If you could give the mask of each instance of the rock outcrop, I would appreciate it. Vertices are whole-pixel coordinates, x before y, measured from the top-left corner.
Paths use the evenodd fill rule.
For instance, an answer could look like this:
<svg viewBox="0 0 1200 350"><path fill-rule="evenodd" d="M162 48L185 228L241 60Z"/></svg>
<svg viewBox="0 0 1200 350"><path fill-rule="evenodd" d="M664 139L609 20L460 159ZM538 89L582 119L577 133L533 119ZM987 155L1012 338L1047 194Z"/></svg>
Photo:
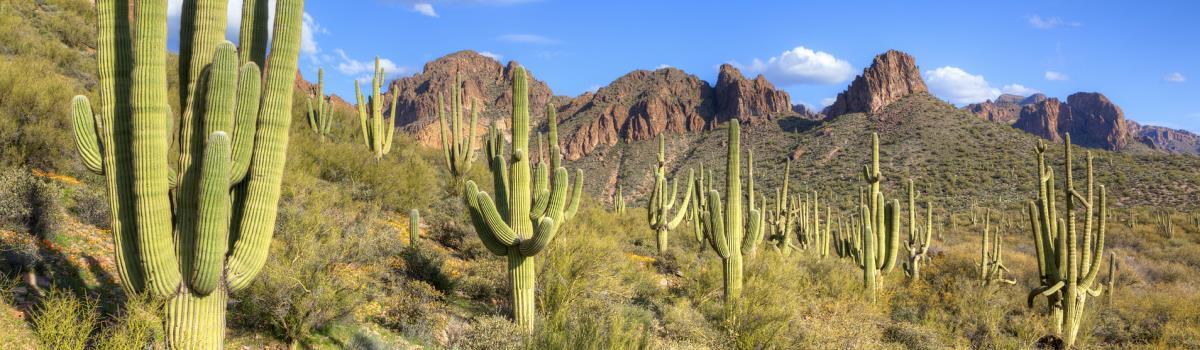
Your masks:
<svg viewBox="0 0 1200 350"><path fill-rule="evenodd" d="M722 64L720 68L717 83L714 89L717 109L716 122L724 122L735 118L752 125L764 123L778 116L790 114L792 107L789 95L785 92L777 89L761 74L752 80L746 79L738 69L729 64Z"/></svg>
<svg viewBox="0 0 1200 350"><path fill-rule="evenodd" d="M1195 134L1187 131L1158 126L1148 125L1141 125L1131 120L1126 121L1131 138L1155 150L1177 154L1183 154L1200 155L1200 135Z"/></svg>
<svg viewBox="0 0 1200 350"><path fill-rule="evenodd" d="M1029 104L1041 101L1033 98L1035 96L1039 96L1040 94L1035 95L1028 98L1022 96L1007 94L1003 94L994 100L990 100L980 103L969 104L965 109L980 116L982 118L986 120L1007 124L1014 124L1020 115L1022 107Z"/></svg>
<svg viewBox="0 0 1200 350"><path fill-rule="evenodd" d="M473 51L459 51L426 63L421 73L395 80L390 83L385 100L390 101L391 93L398 93L396 113L396 124L415 137L422 144L433 147L440 147L437 117L437 97L439 93L447 95L458 74L465 102L476 101L481 111L476 127L478 137L482 137L492 120L499 120L498 126L506 131L511 102L511 73L519 65L512 61L504 65L492 58L481 55ZM555 97L546 83L533 78L533 72L529 72L529 83L531 119L536 123L542 122L547 104Z"/></svg>
<svg viewBox="0 0 1200 350"><path fill-rule="evenodd" d="M1019 118L1012 126L1056 142L1060 141L1065 133L1071 133L1073 143L1083 146L1118 151L1125 149L1128 145L1130 132L1121 109L1101 94L1080 92L1069 96L1066 103L1061 103L1056 97L1023 106Z"/></svg>
<svg viewBox="0 0 1200 350"><path fill-rule="evenodd" d="M653 71L639 70L627 74L595 92L586 93L574 99L560 110L564 126L559 127L565 135L563 150L564 156L569 159L576 159L595 149L599 145L614 145L620 140L648 140L664 132L689 132L703 130L715 114L716 108L713 89L704 81L677 68L664 68Z"/></svg>
<svg viewBox="0 0 1200 350"><path fill-rule="evenodd" d="M825 115L831 117L851 113L864 113L873 114L878 112L887 105L913 93L928 92L928 89L912 56L896 50L890 50L875 57L871 66L865 69L861 75L857 76L845 91L838 94L835 102L824 110Z"/></svg>

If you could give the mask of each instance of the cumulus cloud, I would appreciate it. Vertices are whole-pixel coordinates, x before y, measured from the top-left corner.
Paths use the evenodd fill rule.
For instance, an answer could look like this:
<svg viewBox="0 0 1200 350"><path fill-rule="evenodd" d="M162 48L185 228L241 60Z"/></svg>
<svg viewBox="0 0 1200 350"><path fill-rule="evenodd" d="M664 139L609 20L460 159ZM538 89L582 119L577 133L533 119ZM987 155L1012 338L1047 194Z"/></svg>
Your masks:
<svg viewBox="0 0 1200 350"><path fill-rule="evenodd" d="M1039 92L1040 91L1017 84L1009 84L998 88L994 87L981 75L973 75L960 68L951 66L946 66L931 70L925 72L925 80L931 91L936 95L946 99L955 104L965 104L981 102L995 98L1004 93L1019 95L1027 95Z"/></svg>
<svg viewBox="0 0 1200 350"><path fill-rule="evenodd" d="M1070 77L1063 73L1055 71L1046 71L1044 74L1044 79L1051 81L1066 81L1070 79Z"/></svg>
<svg viewBox="0 0 1200 350"><path fill-rule="evenodd" d="M1164 80L1168 82L1175 83L1182 83L1187 81L1186 77L1182 73L1174 72L1165 76L1164 75Z"/></svg>
<svg viewBox="0 0 1200 350"><path fill-rule="evenodd" d="M1062 27L1079 27L1083 25L1079 22L1065 20L1059 17L1042 17L1038 15L1031 15L1026 17L1027 20L1030 26L1037 29L1052 29Z"/></svg>
<svg viewBox="0 0 1200 350"><path fill-rule="evenodd" d="M336 66L336 69L343 74L349 76L356 76L359 81L369 81L372 77L375 66L373 61L362 61L356 60L350 57L341 49L334 49L340 60ZM407 72L407 68L396 65L393 61L385 58L380 58L380 67L383 67L386 77L395 77Z"/></svg>
<svg viewBox="0 0 1200 350"><path fill-rule="evenodd" d="M495 60L499 61L502 59L503 55L498 54L490 52L491 51L480 51L479 54L483 56L491 58Z"/></svg>
<svg viewBox="0 0 1200 350"><path fill-rule="evenodd" d="M836 102L836 98L834 97L826 97L821 100L821 103L822 107L826 107L831 105Z"/></svg>
<svg viewBox="0 0 1200 350"><path fill-rule="evenodd" d="M784 85L807 84L834 84L843 82L853 77L853 69L849 63L823 51L815 51L802 46L798 46L766 60L754 59L750 65L743 67L748 71L762 74L776 83Z"/></svg>
<svg viewBox="0 0 1200 350"><path fill-rule="evenodd" d="M437 18L439 16L432 5L433 4L427 3L416 3L411 6L413 11L425 16Z"/></svg>
<svg viewBox="0 0 1200 350"><path fill-rule="evenodd" d="M526 44L548 45L560 43L558 40L535 34L507 34L497 37L498 40L511 43Z"/></svg>

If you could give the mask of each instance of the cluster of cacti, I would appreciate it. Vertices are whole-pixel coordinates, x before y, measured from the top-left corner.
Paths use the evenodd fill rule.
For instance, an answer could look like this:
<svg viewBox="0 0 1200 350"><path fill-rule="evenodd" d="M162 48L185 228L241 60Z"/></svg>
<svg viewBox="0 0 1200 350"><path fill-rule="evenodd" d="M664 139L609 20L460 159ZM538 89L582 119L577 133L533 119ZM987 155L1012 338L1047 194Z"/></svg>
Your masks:
<svg viewBox="0 0 1200 350"><path fill-rule="evenodd" d="M659 139L659 150L655 175L655 179L647 207L647 218L650 228L656 232L656 244L659 254L664 254L667 249L669 231L674 230L683 220L692 197L693 187L693 174L690 170L682 204L674 214L669 213L675 205L678 184L676 180L672 180L670 186L670 192L667 192L668 185L666 177L665 138L660 134Z"/></svg>
<svg viewBox="0 0 1200 350"><path fill-rule="evenodd" d="M385 79L384 69L380 65L380 59L376 56L374 74L372 80L372 91L369 97L365 96L361 89L359 81L355 80L355 90L360 127L365 145L372 150L377 160L381 159L391 150L395 127L395 119L398 94L393 91L389 114L383 115L383 97L381 93L381 87Z"/></svg>
<svg viewBox="0 0 1200 350"><path fill-rule="evenodd" d="M267 58L268 1L243 1L240 50L225 40L226 1L197 1L194 7L185 7L180 35L179 74L181 100L184 104L179 119L177 162L168 162L173 136L167 77L167 1L142 1L131 7L127 0L97 0L98 37L96 49L100 103L95 114L87 97L75 96L73 110L76 143L87 168L105 176L111 209L116 268L124 291L166 300L163 317L167 346L174 349L221 349L224 345L227 294L248 287L264 266L273 233L287 147L303 11L303 0L277 0L273 38ZM264 76L258 68L268 67Z"/></svg>
<svg viewBox="0 0 1200 350"><path fill-rule="evenodd" d="M1016 280L1006 279L1003 276L1009 271L1003 262L1003 239L1001 234L997 231L994 241L989 241L991 224L990 223L991 212L989 210L985 213L983 221L984 227L981 246L980 261L976 264L979 268L979 277L982 285L991 285L995 283L1015 284Z"/></svg>
<svg viewBox="0 0 1200 350"><path fill-rule="evenodd" d="M695 179L692 187L694 200L691 201L688 210L688 219L692 224L694 238L700 246L700 250L704 250L706 244L705 229L705 223L701 215L708 210L708 192L714 189L712 183L714 177L709 169L707 176L703 164L700 164L699 173Z"/></svg>
<svg viewBox="0 0 1200 350"><path fill-rule="evenodd" d="M1099 295L1101 291L1092 288L1101 265L1107 218L1106 193L1104 185L1099 185L1099 204L1094 201L1092 155L1087 152L1087 176L1086 190L1082 192L1077 191L1073 174L1071 141L1069 133L1064 140L1065 166L1065 187L1062 192L1065 205L1065 218L1059 216L1054 173L1045 160L1046 146L1040 142L1036 148L1038 167L1036 175L1039 180L1037 201L1029 201L1028 211L1037 254L1040 285L1029 293L1028 303L1031 308L1037 296L1047 296L1049 308L1053 316L1055 333L1062 336L1066 347L1070 348L1075 343L1087 297ZM1079 204L1084 208L1083 233L1079 233Z"/></svg>
<svg viewBox="0 0 1200 350"><path fill-rule="evenodd" d="M925 227L922 229L917 226L917 214L916 199L919 195L916 193L914 181L910 179L908 182L908 205L909 211L908 239L906 243L908 252L908 256L904 267L907 275L913 280L920 280L920 266L922 262L929 259L928 252L934 229L933 222L933 207L931 202L926 202L927 210Z"/></svg>
<svg viewBox="0 0 1200 350"><path fill-rule="evenodd" d="M728 147L726 173L725 200L723 203L721 193L711 187L711 177L705 201L706 207L697 208L696 218L704 223L700 226L706 240L722 260L724 277L724 295L727 302L740 298L743 274L743 254L753 252L762 239L762 224L763 220L760 210L751 203L748 209L748 218L743 216L740 150L740 122L736 119L730 121L728 128ZM748 198L754 198L753 187L753 178L750 174ZM706 189L706 184L698 183L696 188ZM753 169L752 161L748 161L749 169Z"/></svg>
<svg viewBox="0 0 1200 350"><path fill-rule="evenodd" d="M441 144L447 168L455 180L455 188L459 188L473 165L474 153L475 128L478 116L478 109L473 100L470 107L471 113L468 124L462 124L463 108L465 104L460 88L461 83L456 73L455 82L450 91L450 104L448 109L441 94L438 95L438 115ZM449 121L446 120L449 113ZM395 107L393 102L393 112Z"/></svg>
<svg viewBox="0 0 1200 350"><path fill-rule="evenodd" d="M533 257L548 247L555 237L562 223L573 216L578 207L583 178L582 171L577 171L574 187L568 190L568 171L557 164L558 144L551 143L551 164L540 163L535 170L531 170L529 142L529 96L525 68L518 67L512 74L511 150L506 162L497 145L496 152L488 151L495 188L495 200L487 193L479 190L473 181L466 181L463 192L474 227L485 247L494 254L507 257L509 281L512 292L513 318L523 330L532 331L534 325L535 299L535 273ZM549 115L548 122L552 133L556 133L557 119ZM555 167L553 178L549 177L548 165Z"/></svg>
<svg viewBox="0 0 1200 350"><path fill-rule="evenodd" d="M324 96L324 88L323 69L318 69L318 80L316 93L314 97L310 97L307 101L308 113L308 122L311 130L317 134L323 142L328 137L333 118L332 105L328 97ZM313 102L314 98L316 101L315 106Z"/></svg>
<svg viewBox="0 0 1200 350"><path fill-rule="evenodd" d="M420 234L419 225L420 227L420 218L419 211L415 208L410 210L409 215L409 230L408 234L409 244L410 248L416 248L417 244Z"/></svg>
<svg viewBox="0 0 1200 350"><path fill-rule="evenodd" d="M626 205L625 201L623 197L623 190L619 185L616 194L614 200L613 199L614 211L618 214L625 214L626 209Z"/></svg>
<svg viewBox="0 0 1200 350"><path fill-rule="evenodd" d="M859 244L851 255L856 257L858 266L864 271L864 288L870 301L876 301L877 279L888 273L894 267L899 243L899 203L895 200L888 204L880 188L883 176L879 166L879 138L877 133L872 133L872 164L864 166L863 174L869 189L860 200L857 231Z"/></svg>
<svg viewBox="0 0 1200 350"><path fill-rule="evenodd" d="M1169 239L1174 239L1174 234L1175 230L1173 225L1171 212L1164 210L1159 210L1155 215L1155 223L1157 228L1163 235Z"/></svg>
<svg viewBox="0 0 1200 350"><path fill-rule="evenodd" d="M785 166L782 188L777 188L775 192L775 204L774 208L766 212L766 221L770 227L770 234L767 238L775 249L785 256L790 256L792 251L799 248L792 241L792 235L795 230L794 225L798 219L799 213L799 208L797 208L794 201L788 201L791 195L789 190L791 161L788 161Z"/></svg>

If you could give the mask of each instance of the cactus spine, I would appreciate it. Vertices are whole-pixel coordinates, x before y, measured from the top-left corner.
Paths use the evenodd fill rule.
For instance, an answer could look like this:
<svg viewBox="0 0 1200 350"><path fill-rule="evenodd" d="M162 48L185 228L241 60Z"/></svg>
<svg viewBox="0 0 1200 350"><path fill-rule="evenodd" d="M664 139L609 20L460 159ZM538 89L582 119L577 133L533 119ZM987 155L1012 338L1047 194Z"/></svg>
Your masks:
<svg viewBox="0 0 1200 350"><path fill-rule="evenodd" d="M133 7L133 29L128 0L97 0L98 26L97 51L100 104L95 115L87 98L78 96L72 101L76 143L87 168L105 176L111 209L116 265L124 291L166 300L163 320L169 349L221 349L224 345L225 308L228 294L247 287L264 265L274 228L288 137L303 10L303 0L278 0L270 58L266 57L268 1L243 1L240 51L224 39L227 0L195 1L181 24L179 69L183 110L180 114L176 168L167 165L172 134L166 82L167 5L165 1L140 1ZM262 80L258 66L269 68Z"/></svg>
<svg viewBox="0 0 1200 350"><path fill-rule="evenodd" d="M682 205L677 209L675 214L670 214L671 209L674 208L678 184L676 180L671 181L669 194L667 190L665 147L665 139L660 133L659 140L659 150L657 167L654 174L655 178L647 210L648 225L656 232L656 243L659 254L665 254L667 249L669 231L674 230L683 220L692 197L694 173L690 171Z"/></svg>
<svg viewBox="0 0 1200 350"><path fill-rule="evenodd" d="M1009 280L1004 278L1004 274L1010 270L1003 263L1002 252L1003 246L1001 233L997 232L996 236L994 241L989 241L990 229L990 210L987 210L983 220L984 226L981 249L980 262L976 264L979 268L979 276L982 285L990 285L997 283L1015 284L1015 280Z"/></svg>
<svg viewBox="0 0 1200 350"><path fill-rule="evenodd" d="M1036 296L1046 296L1053 316L1055 333L1063 338L1064 344L1069 348L1074 344L1079 328L1087 296L1097 296L1102 291L1091 289L1101 266L1106 226L1106 191L1104 185L1099 185L1099 203L1094 202L1092 155L1087 153L1087 181L1085 193L1078 192L1074 185L1071 144L1069 134L1064 137L1065 159L1065 187L1063 191L1066 219L1058 216L1054 174L1045 159L1046 145L1039 143L1037 147L1039 189L1037 201L1029 201L1028 208L1038 261L1040 285L1031 291L1028 298L1028 306L1032 307ZM1078 232L1077 207L1080 203L1085 210L1082 244ZM1093 225L1097 217L1099 225Z"/></svg>
<svg viewBox="0 0 1200 350"><path fill-rule="evenodd" d="M333 118L332 109L332 104L324 94L324 88L323 69L318 69L318 81L315 99L317 103L313 103L314 98L310 97L307 101L308 113L308 122L311 129L319 136L321 141L327 140L330 130L331 122Z"/></svg>
<svg viewBox="0 0 1200 350"><path fill-rule="evenodd" d="M532 331L534 324L534 295L536 282L533 257L545 249L552 242L561 224L579 203L575 198L572 204L567 204L569 176L565 168L557 167L549 189L532 186L529 146L529 112L527 83L525 70L519 67L513 71L512 85L512 144L507 163L500 154L494 154L492 173L496 191L495 202L488 193L479 190L474 181L467 181L463 191L473 224L484 246L494 254L507 257L509 281L512 292L513 317L517 324L526 331ZM582 172L578 170L572 196L578 198L583 179ZM552 154L557 152L558 145L554 142L551 146ZM550 125L557 123L551 115Z"/></svg>
<svg viewBox="0 0 1200 350"><path fill-rule="evenodd" d="M438 111L439 129L442 149L447 167L455 180L455 189L459 188L473 165L474 153L475 128L478 116L478 110L473 100L470 107L471 113L468 124L462 125L463 108L465 105L460 88L461 83L456 72L455 83L451 88L449 109L447 108L442 95L438 95ZM447 112L450 116L447 121Z"/></svg>
<svg viewBox="0 0 1200 350"><path fill-rule="evenodd" d="M914 281L920 279L920 266L923 261L929 259L928 252L932 236L933 228L933 207L931 202L926 202L927 210L926 221L924 229L917 228L917 214L916 199L918 195L916 192L914 182L910 179L908 182L909 234L907 243L908 257L905 269L906 274Z"/></svg>
<svg viewBox="0 0 1200 350"><path fill-rule="evenodd" d="M390 112L386 117L383 113L381 86L385 79L385 71L380 65L380 58L376 56L374 74L372 81L372 91L369 98L363 95L359 82L355 80L355 90L360 127L364 142L374 154L377 161L381 159L390 151L395 130L394 123L396 103L399 94L393 91Z"/></svg>
<svg viewBox="0 0 1200 350"><path fill-rule="evenodd" d="M410 248L417 248L417 240L419 239L420 233L419 227L420 225L420 215L418 210L414 208L410 210L409 215L409 244Z"/></svg>
<svg viewBox="0 0 1200 350"><path fill-rule="evenodd" d="M751 252L757 240L761 240L761 214L752 204L748 210L749 218L743 218L740 149L740 122L735 119L729 122L725 196L728 200L722 205L721 195L718 191L710 189L707 196L707 209L701 209L697 216L704 221L702 228L707 241L722 260L724 273L724 295L728 307L733 306L731 302L739 298L742 286L743 270L742 262L743 254ZM748 183L753 184L752 177ZM756 231L759 236L754 238ZM749 198L753 198L752 191Z"/></svg>
<svg viewBox="0 0 1200 350"><path fill-rule="evenodd" d="M877 279L888 273L894 267L899 243L899 203L895 200L888 204L880 188L883 175L879 167L879 138L877 133L872 133L872 164L864 166L864 178L868 184L868 190L861 199L858 230L859 240L858 265L864 272L863 282L868 298L873 303L876 299L876 291L879 287Z"/></svg>

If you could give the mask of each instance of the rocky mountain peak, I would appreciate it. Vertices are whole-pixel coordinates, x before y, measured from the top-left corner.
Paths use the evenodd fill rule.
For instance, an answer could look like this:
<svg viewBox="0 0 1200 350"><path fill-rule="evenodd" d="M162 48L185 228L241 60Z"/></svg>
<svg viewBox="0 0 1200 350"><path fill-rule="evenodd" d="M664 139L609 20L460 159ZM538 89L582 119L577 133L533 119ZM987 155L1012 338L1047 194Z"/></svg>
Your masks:
<svg viewBox="0 0 1200 350"><path fill-rule="evenodd" d="M824 114L831 117L850 113L865 113L872 114L877 113L887 105L913 93L928 92L928 89L912 56L900 51L890 50L875 57L870 67L864 69L863 73L855 78L846 91L839 93L835 102L824 110Z"/></svg>
<svg viewBox="0 0 1200 350"><path fill-rule="evenodd" d="M766 122L775 117L791 113L791 107L790 96L785 92L777 89L761 74L752 80L747 80L737 68L729 64L720 65L717 83L715 87L717 112L716 117L716 122L722 122L737 118L752 125Z"/></svg>

